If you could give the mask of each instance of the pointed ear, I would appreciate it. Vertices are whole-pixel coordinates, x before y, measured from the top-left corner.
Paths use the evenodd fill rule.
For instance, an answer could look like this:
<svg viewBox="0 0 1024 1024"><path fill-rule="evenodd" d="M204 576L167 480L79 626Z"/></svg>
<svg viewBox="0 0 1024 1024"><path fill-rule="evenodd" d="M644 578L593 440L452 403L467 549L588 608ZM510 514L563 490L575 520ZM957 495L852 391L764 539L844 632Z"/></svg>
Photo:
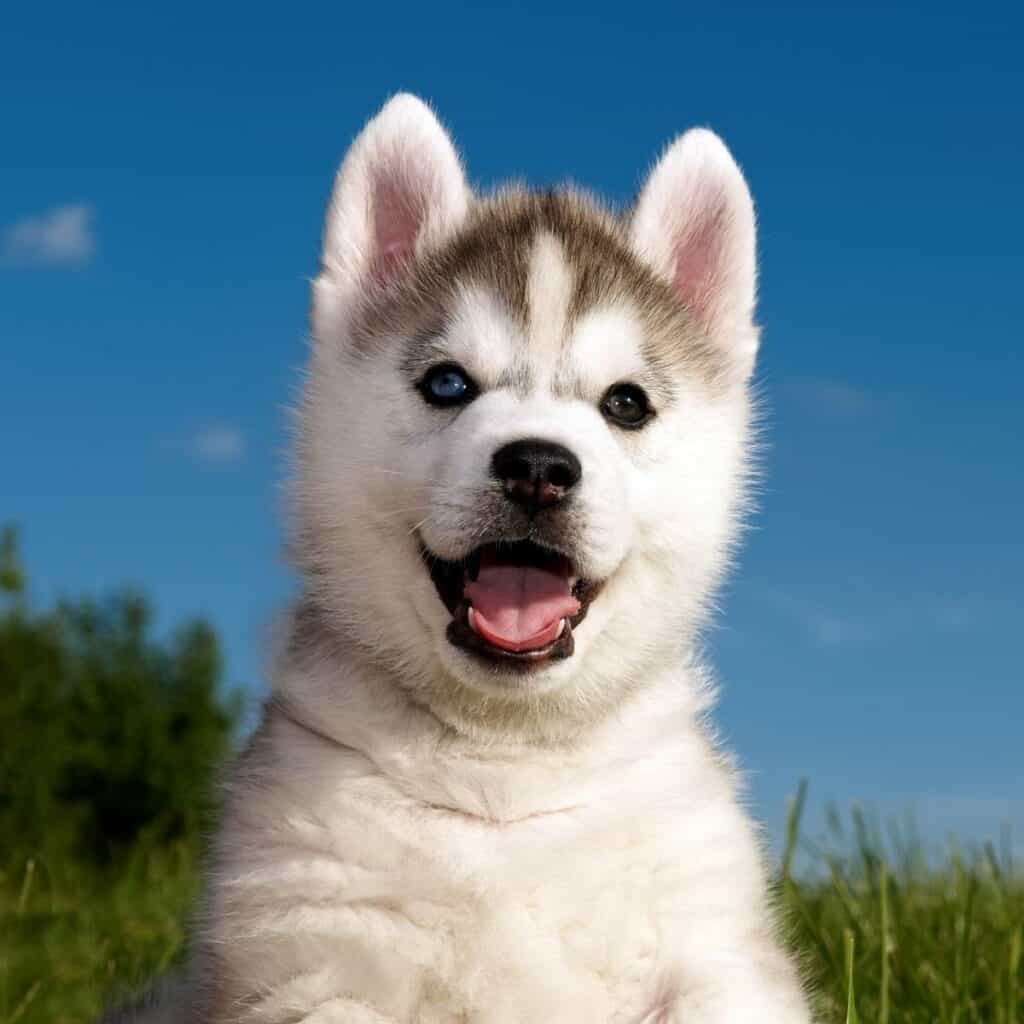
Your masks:
<svg viewBox="0 0 1024 1024"><path fill-rule="evenodd" d="M323 235L322 270L315 292L315 303L344 300L356 290L384 286L405 272L418 254L456 229L466 214L470 193L453 143L428 106L414 95L400 94L393 97L367 125L353 143L338 172L326 216Z"/></svg>
<svg viewBox="0 0 1024 1024"><path fill-rule="evenodd" d="M752 370L759 336L753 321L756 281L756 244L753 202L742 174L723 142L713 132L695 128L677 139L657 163L642 191L632 221L632 241L638 253L671 285L713 342L728 351L739 374L745 378Z"/></svg>

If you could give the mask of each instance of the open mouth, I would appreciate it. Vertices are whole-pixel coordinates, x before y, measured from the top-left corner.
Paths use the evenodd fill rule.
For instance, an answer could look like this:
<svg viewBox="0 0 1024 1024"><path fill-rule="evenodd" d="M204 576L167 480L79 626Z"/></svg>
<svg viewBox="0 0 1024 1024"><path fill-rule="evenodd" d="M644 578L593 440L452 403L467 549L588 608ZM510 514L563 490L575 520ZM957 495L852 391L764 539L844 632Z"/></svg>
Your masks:
<svg viewBox="0 0 1024 1024"><path fill-rule="evenodd" d="M574 650L573 629L582 621L600 586L580 577L568 557L529 541L489 543L458 562L437 558L421 545L421 551L439 596L453 617L446 633L451 644L492 661L532 668L548 661L569 658Z"/></svg>

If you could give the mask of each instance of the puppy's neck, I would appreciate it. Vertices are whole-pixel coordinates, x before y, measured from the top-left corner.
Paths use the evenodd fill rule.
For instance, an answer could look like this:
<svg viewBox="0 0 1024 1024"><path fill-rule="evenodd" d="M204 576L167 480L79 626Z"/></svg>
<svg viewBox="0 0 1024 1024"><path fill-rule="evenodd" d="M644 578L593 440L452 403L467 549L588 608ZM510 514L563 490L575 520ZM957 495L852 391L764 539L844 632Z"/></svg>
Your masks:
<svg viewBox="0 0 1024 1024"><path fill-rule="evenodd" d="M510 729L483 735L479 730L462 730L421 702L420 695L401 686L387 667L380 666L331 627L323 612L308 602L298 609L293 620L291 641L280 669L270 712L336 748L339 756L364 758L371 770L388 778L404 795L428 806L496 823L507 823L563 810L601 792L611 777L664 754L678 759L680 746L696 749L703 745L700 717L705 705L702 688L678 668L654 679L599 722L559 742L527 742Z"/></svg>

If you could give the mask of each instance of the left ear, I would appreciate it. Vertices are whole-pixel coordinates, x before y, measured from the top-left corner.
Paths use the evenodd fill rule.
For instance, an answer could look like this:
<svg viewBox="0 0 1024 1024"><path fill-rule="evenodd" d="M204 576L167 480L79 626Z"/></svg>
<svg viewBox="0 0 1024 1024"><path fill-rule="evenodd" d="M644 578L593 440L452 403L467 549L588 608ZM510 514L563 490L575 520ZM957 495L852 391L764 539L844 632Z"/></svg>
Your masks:
<svg viewBox="0 0 1024 1024"><path fill-rule="evenodd" d="M753 203L743 175L723 142L709 130L693 129L671 144L651 173L641 193L631 224L632 241L637 252L672 286L713 343L726 350L739 374L745 379L752 372L759 334L753 322L756 284L756 235Z"/></svg>
<svg viewBox="0 0 1024 1024"><path fill-rule="evenodd" d="M317 337L329 333L330 325L363 294L387 286L408 274L417 257L455 232L467 214L470 194L455 147L429 107L414 95L398 94L367 124L351 146L337 174L324 223L321 271L314 283L312 316Z"/></svg>

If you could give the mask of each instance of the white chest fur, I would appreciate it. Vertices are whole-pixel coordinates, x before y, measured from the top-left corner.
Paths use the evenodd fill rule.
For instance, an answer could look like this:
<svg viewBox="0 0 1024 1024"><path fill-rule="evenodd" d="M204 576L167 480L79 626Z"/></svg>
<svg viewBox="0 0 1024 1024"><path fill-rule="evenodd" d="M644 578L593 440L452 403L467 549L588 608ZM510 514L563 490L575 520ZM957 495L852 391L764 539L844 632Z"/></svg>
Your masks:
<svg viewBox="0 0 1024 1024"><path fill-rule="evenodd" d="M274 720L248 764L243 762L222 836L219 867L212 880L212 943L223 965L222 998L246 1008L236 1019L261 1024L367 1021L497 1024L741 1019L716 1007L734 1002L753 963L778 959L764 908L762 871L750 829L733 799L731 778L690 717L671 714L623 744L615 740L581 754L536 756L525 765L496 755L480 760L436 744L380 743L370 752L342 746L287 719ZM796 1022L806 1018L786 1014L758 1019Z"/></svg>

